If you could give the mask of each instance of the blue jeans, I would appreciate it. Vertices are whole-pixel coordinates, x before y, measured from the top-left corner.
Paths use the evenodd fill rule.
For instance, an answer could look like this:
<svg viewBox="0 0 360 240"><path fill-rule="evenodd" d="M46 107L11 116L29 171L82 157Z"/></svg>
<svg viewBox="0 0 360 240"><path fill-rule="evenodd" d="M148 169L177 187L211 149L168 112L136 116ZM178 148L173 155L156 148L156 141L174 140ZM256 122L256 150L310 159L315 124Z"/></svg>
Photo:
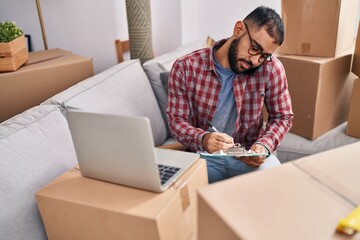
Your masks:
<svg viewBox="0 0 360 240"><path fill-rule="evenodd" d="M208 177L209 183L211 183L229 178L235 176L254 171L260 170L277 166L282 165L278 159L275 155L271 154L270 156L266 158L264 163L258 167L252 167L247 165L240 160L233 158L205 158L207 162Z"/></svg>

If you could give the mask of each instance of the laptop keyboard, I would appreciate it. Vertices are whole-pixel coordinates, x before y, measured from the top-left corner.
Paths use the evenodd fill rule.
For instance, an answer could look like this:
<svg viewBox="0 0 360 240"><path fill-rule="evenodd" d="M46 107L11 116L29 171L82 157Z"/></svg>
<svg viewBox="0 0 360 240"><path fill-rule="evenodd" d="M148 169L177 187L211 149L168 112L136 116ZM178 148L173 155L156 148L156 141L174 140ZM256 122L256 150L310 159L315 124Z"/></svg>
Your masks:
<svg viewBox="0 0 360 240"><path fill-rule="evenodd" d="M161 180L161 185L162 185L166 182L175 174L180 170L180 168L166 165L160 164L158 164L158 168Z"/></svg>

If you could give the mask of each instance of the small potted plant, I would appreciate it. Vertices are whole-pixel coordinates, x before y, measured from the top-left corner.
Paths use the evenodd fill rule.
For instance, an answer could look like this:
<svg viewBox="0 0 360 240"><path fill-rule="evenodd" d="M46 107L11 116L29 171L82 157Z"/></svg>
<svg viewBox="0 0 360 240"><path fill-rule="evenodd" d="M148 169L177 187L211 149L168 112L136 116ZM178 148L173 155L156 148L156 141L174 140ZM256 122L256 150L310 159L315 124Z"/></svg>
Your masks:
<svg viewBox="0 0 360 240"><path fill-rule="evenodd" d="M28 50L26 46L26 42L23 31L17 26L15 22L5 21L0 23L0 71L15 71L29 59Z"/></svg>

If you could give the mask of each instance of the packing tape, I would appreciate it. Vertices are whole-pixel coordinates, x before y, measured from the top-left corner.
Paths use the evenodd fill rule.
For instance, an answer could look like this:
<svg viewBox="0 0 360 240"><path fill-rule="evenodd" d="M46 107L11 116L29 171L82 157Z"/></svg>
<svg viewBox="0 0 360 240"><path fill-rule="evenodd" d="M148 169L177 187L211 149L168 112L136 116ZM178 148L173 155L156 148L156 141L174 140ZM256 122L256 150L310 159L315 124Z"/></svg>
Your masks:
<svg viewBox="0 0 360 240"><path fill-rule="evenodd" d="M182 206L183 212L185 212L188 208L190 205L190 200L188 188L188 187L187 183L185 186L180 189L180 194Z"/></svg>
<svg viewBox="0 0 360 240"><path fill-rule="evenodd" d="M178 189L180 194L181 201L183 212L185 212L188 208L190 205L190 199L188 187L187 182L182 180L178 180L173 186L174 189Z"/></svg>

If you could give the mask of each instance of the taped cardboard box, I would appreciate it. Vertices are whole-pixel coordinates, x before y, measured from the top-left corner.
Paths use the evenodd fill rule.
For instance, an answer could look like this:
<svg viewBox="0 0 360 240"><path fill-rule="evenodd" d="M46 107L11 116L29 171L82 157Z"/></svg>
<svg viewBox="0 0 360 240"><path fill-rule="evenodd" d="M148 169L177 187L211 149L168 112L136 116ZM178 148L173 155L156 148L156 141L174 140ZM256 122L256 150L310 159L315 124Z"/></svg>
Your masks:
<svg viewBox="0 0 360 240"><path fill-rule="evenodd" d="M360 79L356 79L354 82L352 91L350 108L348 117L348 121L347 125L346 134L350 136L360 138Z"/></svg>
<svg viewBox="0 0 360 240"><path fill-rule="evenodd" d="M285 27L285 35L284 42L280 48L279 53L283 54L328 57L335 57L352 47L356 36L356 29L358 25L358 18L359 0L282 0L282 17Z"/></svg>
<svg viewBox="0 0 360 240"><path fill-rule="evenodd" d="M352 57L352 53L333 58L320 58L290 55L282 55L278 56L285 68L288 81L289 89L291 96L294 115L293 124L290 132L311 140L315 139L337 126L346 121L348 113L353 81L357 78L354 74L350 73L350 68Z"/></svg>
<svg viewBox="0 0 360 240"><path fill-rule="evenodd" d="M359 24L358 31L356 40L354 53L352 67L352 72L356 74L359 78L360 76L360 22Z"/></svg>
<svg viewBox="0 0 360 240"><path fill-rule="evenodd" d="M156 239L195 239L197 232L197 200L196 189L207 184L207 170L205 160L199 159L171 188L162 193L155 193L83 177L78 170L72 170L64 174L36 193L36 198L45 227L48 239L120 239L127 240L145 239L149 240Z"/></svg>
<svg viewBox="0 0 360 240"><path fill-rule="evenodd" d="M339 220L347 215L360 203L360 176L358 172L360 165L358 158L360 154L360 142L340 148L310 156L297 164L290 162L276 168L250 173L224 181L203 187L198 190L199 228L198 240L227 239L277 240L282 239L302 240L307 239L359 239L359 233L352 238L340 234L335 231Z"/></svg>
<svg viewBox="0 0 360 240"><path fill-rule="evenodd" d="M0 73L0 122L4 121L34 106L38 105L52 96L85 79L94 75L92 59L84 57L59 49L48 50L30 53L30 58L25 65L15 72Z"/></svg>
<svg viewBox="0 0 360 240"><path fill-rule="evenodd" d="M339 196L345 199L349 202L352 202L354 206L360 204L360 173L359 175L360 165L359 157L360 151L360 141L355 143L349 144L344 146L320 153L305 157L293 162L293 164L307 173L307 174L325 185Z"/></svg>

